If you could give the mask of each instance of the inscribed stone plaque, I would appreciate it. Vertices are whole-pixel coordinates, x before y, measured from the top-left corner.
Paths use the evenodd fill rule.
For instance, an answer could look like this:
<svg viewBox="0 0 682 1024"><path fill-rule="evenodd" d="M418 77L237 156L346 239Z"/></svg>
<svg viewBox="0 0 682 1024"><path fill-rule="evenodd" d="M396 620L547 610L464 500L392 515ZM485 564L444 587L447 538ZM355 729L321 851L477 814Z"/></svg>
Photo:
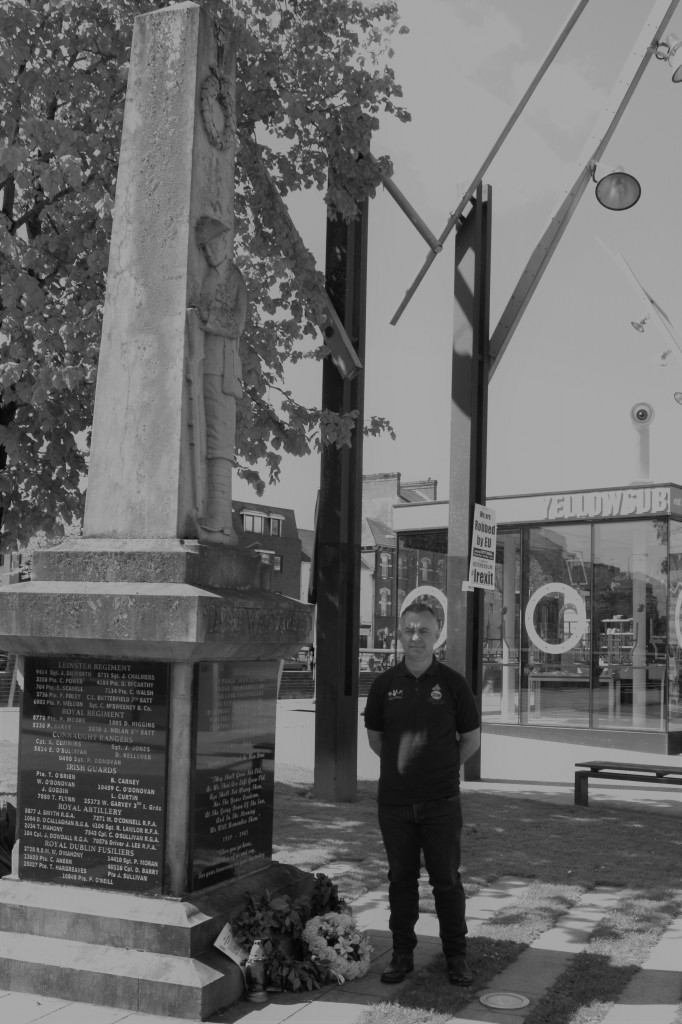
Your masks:
<svg viewBox="0 0 682 1024"><path fill-rule="evenodd" d="M246 662L202 663L198 666L197 705L197 724L192 853L192 889L198 889L238 876L271 859L277 686L281 662Z"/></svg>
<svg viewBox="0 0 682 1024"><path fill-rule="evenodd" d="M47 882L82 885L122 891L160 893L162 881L169 667L165 663L58 657L26 657L25 662L25 689L20 742L20 878Z"/></svg>

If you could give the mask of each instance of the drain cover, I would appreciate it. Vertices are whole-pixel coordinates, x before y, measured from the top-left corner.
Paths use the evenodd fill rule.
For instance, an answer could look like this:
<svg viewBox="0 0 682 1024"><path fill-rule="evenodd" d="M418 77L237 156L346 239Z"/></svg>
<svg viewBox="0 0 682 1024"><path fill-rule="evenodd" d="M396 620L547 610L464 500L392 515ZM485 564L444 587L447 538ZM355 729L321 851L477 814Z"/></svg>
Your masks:
<svg viewBox="0 0 682 1024"><path fill-rule="evenodd" d="M500 1009L517 1009L525 1007L529 1005L530 1001L527 997L511 992L494 991L485 993L479 997L479 1001L484 1005L491 1008Z"/></svg>

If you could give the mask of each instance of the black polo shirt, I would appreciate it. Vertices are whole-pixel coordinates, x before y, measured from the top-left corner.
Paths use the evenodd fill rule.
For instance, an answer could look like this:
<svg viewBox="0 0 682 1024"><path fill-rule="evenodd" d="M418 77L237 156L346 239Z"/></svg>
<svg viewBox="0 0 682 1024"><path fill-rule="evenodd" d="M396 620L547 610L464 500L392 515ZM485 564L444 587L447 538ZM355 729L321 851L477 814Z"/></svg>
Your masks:
<svg viewBox="0 0 682 1024"><path fill-rule="evenodd" d="M459 746L457 735L478 729L480 722L476 700L464 677L434 657L431 666L418 680L408 671L404 660L375 678L371 686L364 714L366 729L383 733L378 799L381 804L417 803L454 796L459 790Z"/></svg>

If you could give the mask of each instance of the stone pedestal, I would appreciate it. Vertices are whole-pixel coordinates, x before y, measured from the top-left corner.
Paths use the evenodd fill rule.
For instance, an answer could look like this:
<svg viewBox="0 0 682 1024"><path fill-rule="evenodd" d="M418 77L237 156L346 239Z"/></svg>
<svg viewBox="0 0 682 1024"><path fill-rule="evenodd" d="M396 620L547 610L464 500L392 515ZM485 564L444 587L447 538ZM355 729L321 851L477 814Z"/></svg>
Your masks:
<svg viewBox="0 0 682 1024"><path fill-rule="evenodd" d="M86 540L36 554L34 581L0 589L0 647L17 653L24 698L20 741L17 873L4 879L0 891L0 987L177 1016L203 1018L240 997L244 986L239 970L212 946L216 936L240 908L245 891L305 891L310 876L271 862L276 698L281 659L299 649L311 636L311 608L256 587L261 563L233 548L209 549L197 542L116 542Z"/></svg>

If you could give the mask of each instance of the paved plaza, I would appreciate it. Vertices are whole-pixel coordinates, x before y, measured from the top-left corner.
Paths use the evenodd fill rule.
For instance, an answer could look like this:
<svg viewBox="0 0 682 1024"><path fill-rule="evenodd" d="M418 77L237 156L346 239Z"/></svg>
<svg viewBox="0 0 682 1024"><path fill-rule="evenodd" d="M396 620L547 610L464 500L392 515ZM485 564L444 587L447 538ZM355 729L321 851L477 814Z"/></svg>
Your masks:
<svg viewBox="0 0 682 1024"><path fill-rule="evenodd" d="M538 1000L556 981L577 954L587 946L592 933L618 897L618 889L598 887L589 892L525 950L508 968L499 974L483 993L472 990L472 1002L451 1017L453 1024L489 1022L493 1024L520 1024ZM353 903L353 915L369 936L374 952L370 970L365 977L314 993L273 995L267 1005L241 1002L210 1018L218 1024L355 1024L370 1005L387 1001L388 995L399 998L401 985L386 987L378 978L390 959L390 938L386 889L365 894ZM601 1024L672 1024L682 997L682 972L678 954L682 938L682 914L665 931L647 959ZM156 1016L42 997L0 992L1 1019L17 1024L197 1024L186 1019ZM529 881L506 876L468 900L468 919L470 934L475 936L483 923L500 914L522 895ZM417 969L441 955L435 915L423 912L418 923L419 942L414 963ZM483 1006L479 996L491 993L510 993L528 998L528 1007L509 1011Z"/></svg>
<svg viewBox="0 0 682 1024"><path fill-rule="evenodd" d="M451 1017L453 1024L484 1022L492 1024L520 1024L538 999L552 986L588 941L618 897L619 889L603 886L589 891L480 993L473 985L470 1003ZM355 1024L369 1006L399 997L402 985L387 987L378 978L391 957L386 886L363 895L353 902L353 914L370 939L374 951L370 970L364 978L304 995L290 993L272 995L268 1004L237 1003L210 1018L217 1024ZM606 1017L602 1024L672 1024L682 1001L682 974L679 953L682 942L682 914L670 924ZM153 1015L14 992L0 992L0 1015L3 1021L25 1024L191 1024L187 1019ZM547 781L534 782L527 777L523 740L514 741L513 749L485 750L492 737L484 738L483 767L484 781L464 783L473 790L501 792L567 805L573 802L572 776L558 779L556 765L548 763ZM276 777L282 783L305 784L312 782L314 765L314 704L310 701L280 701L278 707ZM604 784L590 791L590 801L630 805L635 813L638 805L682 817L682 795L665 788L623 783ZM469 899L467 917L471 936L475 936L485 922L504 913L511 903L523 895L529 879L502 877ZM417 969L441 956L437 921L433 913L422 913L418 925ZM378 764L359 728L358 775L363 781L376 779ZM495 1008L481 1004L480 996L495 992L527 997L528 1007L515 1009ZM511 760L522 780L516 781L503 777L502 762ZM556 759L560 764L569 756L579 760L586 755L576 746ZM324 866L324 872L333 875L334 864ZM495 782L486 777L496 769ZM3 777L0 788L7 788Z"/></svg>

